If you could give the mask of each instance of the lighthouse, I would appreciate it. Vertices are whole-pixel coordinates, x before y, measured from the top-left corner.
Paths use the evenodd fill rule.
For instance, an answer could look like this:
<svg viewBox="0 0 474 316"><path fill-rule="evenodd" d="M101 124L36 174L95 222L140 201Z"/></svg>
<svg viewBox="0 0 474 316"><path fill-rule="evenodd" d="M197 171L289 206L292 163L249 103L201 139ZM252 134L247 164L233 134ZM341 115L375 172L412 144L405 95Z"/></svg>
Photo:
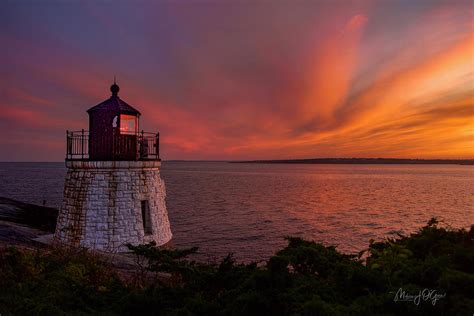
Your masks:
<svg viewBox="0 0 474 316"><path fill-rule="evenodd" d="M63 201L58 217L54 238L55 242L92 249L114 252L126 251L128 243L135 245L154 241L158 245L163 245L170 241L172 237L165 201L166 194L164 183L160 176L161 162L159 148L159 133L147 133L140 129L140 112L119 97L120 87L115 83L110 87L111 97L86 111L89 116L89 130L66 131L66 162L67 172L65 180Z"/></svg>

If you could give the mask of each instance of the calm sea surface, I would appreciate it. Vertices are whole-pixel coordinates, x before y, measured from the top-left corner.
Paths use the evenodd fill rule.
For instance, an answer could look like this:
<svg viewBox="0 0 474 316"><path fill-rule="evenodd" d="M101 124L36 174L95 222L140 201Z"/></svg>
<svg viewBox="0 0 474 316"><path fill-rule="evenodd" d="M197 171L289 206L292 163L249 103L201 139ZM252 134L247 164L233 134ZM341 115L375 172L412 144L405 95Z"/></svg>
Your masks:
<svg viewBox="0 0 474 316"><path fill-rule="evenodd" d="M294 235L323 242L328 245L337 245L340 251L355 252L366 248L370 239L381 239L395 234L413 232L423 225L434 215L454 227L468 227L474 223L474 167L451 165L285 165L263 164L233 164L221 162L163 162L162 177L165 181L167 190L167 206L174 236L174 245L178 247L199 246L202 260L215 260L231 252L239 260L264 260L286 244L282 236ZM41 204L45 199L48 206L60 207L65 173L64 163L0 163L0 195L27 202Z"/></svg>

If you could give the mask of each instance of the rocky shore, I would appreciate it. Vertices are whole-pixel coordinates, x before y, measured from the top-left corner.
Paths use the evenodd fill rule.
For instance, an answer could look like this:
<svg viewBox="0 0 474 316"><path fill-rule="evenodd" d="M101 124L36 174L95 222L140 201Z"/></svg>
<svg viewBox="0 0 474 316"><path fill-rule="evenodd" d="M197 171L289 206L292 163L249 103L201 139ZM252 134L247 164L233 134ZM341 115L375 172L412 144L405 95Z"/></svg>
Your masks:
<svg viewBox="0 0 474 316"><path fill-rule="evenodd" d="M52 239L56 224L58 210L54 208L41 206L27 203L3 197L0 197L0 249L4 249L13 246L20 249L37 249L41 248L50 249L55 247L52 244ZM113 266L118 273L126 279L130 278L137 268L136 259L133 255L124 253L107 253L94 251L94 253Z"/></svg>
<svg viewBox="0 0 474 316"><path fill-rule="evenodd" d="M54 232L58 210L54 208L25 203L8 198L0 197L0 245L3 246L15 245L20 246L38 246L42 244L41 237L48 235L52 235Z"/></svg>

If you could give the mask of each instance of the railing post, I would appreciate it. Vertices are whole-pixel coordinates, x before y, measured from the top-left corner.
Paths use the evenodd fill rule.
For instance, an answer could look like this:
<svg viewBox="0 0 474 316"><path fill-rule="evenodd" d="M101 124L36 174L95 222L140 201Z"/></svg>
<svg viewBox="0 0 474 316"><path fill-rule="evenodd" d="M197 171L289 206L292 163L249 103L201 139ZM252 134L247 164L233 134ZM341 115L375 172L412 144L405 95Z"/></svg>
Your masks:
<svg viewBox="0 0 474 316"><path fill-rule="evenodd" d="M69 141L69 132L67 129L66 134L66 159L70 159L71 158L70 155L70 150L69 146L70 148Z"/></svg>
<svg viewBox="0 0 474 316"><path fill-rule="evenodd" d="M81 142L81 158L83 161L84 157L84 129L82 129Z"/></svg>
<svg viewBox="0 0 474 316"><path fill-rule="evenodd" d="M159 144L159 139L160 135L158 132L156 135L156 158L159 159L160 159Z"/></svg>
<svg viewBox="0 0 474 316"><path fill-rule="evenodd" d="M144 159L146 157L146 153L144 151L145 148L144 145L145 140L144 135L144 131L142 128L141 135L141 139L139 141L139 157L140 159Z"/></svg>

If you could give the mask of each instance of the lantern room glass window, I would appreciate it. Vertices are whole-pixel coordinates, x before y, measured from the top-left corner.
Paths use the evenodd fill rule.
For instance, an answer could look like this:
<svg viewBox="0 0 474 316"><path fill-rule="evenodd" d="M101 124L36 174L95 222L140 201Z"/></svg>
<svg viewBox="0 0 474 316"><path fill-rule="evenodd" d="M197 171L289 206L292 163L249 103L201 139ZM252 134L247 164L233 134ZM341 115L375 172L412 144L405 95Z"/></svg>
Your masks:
<svg viewBox="0 0 474 316"><path fill-rule="evenodd" d="M120 133L123 134L136 134L138 131L137 121L138 121L136 116L130 115L121 114L120 117Z"/></svg>

